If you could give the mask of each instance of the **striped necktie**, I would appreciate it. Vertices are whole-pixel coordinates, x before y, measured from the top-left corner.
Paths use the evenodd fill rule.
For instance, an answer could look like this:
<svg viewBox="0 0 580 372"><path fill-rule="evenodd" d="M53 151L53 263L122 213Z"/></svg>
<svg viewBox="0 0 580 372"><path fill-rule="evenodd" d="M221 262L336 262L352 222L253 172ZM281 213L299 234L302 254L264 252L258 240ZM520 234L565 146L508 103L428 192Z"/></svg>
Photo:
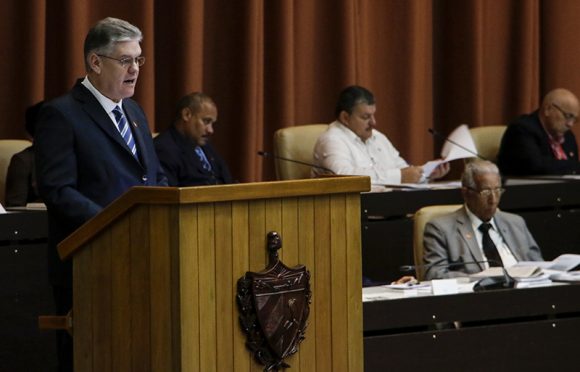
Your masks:
<svg viewBox="0 0 580 372"><path fill-rule="evenodd" d="M129 126L126 118L123 112L119 106L114 106L113 113L115 117L117 125L117 128L135 158L137 150L135 142L133 138L132 133Z"/></svg>

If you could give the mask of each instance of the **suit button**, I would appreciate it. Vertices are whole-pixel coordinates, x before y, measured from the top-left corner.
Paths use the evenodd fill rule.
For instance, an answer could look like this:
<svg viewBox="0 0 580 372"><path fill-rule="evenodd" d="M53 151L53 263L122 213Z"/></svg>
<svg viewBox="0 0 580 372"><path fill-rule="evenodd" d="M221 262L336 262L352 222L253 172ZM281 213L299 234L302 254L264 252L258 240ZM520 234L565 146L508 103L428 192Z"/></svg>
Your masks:
<svg viewBox="0 0 580 372"><path fill-rule="evenodd" d="M145 183L149 180L148 179L147 175L143 175L142 178L143 183Z"/></svg>

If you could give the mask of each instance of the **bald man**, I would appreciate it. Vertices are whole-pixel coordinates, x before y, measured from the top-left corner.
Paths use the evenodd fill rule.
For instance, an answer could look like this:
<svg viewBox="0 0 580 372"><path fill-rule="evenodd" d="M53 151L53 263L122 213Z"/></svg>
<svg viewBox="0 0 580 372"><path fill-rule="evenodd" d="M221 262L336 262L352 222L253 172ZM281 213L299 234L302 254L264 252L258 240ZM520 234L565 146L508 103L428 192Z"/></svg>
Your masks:
<svg viewBox="0 0 580 372"><path fill-rule="evenodd" d="M573 93L568 90L560 88L551 91L545 96L539 109L532 113L521 116L509 125L502 139L498 157L498 165L502 174L516 176L580 174L580 163L578 159L578 149L575 137L571 130L578 118L580 107L578 99Z"/></svg>

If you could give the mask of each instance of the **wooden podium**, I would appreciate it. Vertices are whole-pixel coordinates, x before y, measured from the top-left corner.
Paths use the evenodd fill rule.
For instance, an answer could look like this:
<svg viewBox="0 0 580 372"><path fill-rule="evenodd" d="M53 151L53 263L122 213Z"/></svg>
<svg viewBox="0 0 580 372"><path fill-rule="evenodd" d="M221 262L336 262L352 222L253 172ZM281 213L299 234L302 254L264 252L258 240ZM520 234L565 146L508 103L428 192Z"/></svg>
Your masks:
<svg viewBox="0 0 580 372"><path fill-rule="evenodd" d="M238 311L235 298L237 280L247 272L263 270L267 264L266 233L277 230L282 238L281 260L288 266L305 264L311 273L312 300L306 338L300 345L298 353L287 359L292 371L363 371L361 235L360 230L360 192L370 190L369 177L333 177L321 179L182 188L133 188L72 234L58 246L61 258L73 258L73 326L75 370L84 372L127 371L141 372L152 371L262 371L263 367L256 362L245 346L245 336L238 324Z"/></svg>

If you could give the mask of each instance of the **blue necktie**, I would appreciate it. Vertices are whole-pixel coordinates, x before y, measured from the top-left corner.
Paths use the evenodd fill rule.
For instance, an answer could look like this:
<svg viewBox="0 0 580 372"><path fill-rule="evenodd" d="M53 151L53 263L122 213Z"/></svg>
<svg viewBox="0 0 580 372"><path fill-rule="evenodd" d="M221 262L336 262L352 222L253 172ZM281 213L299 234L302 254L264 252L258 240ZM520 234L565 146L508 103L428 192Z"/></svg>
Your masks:
<svg viewBox="0 0 580 372"><path fill-rule="evenodd" d="M136 145L134 140L126 118L119 106L116 106L113 110L114 115L117 123L117 127L119 131L125 142L131 151L134 157L136 157Z"/></svg>
<svg viewBox="0 0 580 372"><path fill-rule="evenodd" d="M212 167L200 146L196 146L195 149L195 151L198 156L204 170L209 171L211 171Z"/></svg>

